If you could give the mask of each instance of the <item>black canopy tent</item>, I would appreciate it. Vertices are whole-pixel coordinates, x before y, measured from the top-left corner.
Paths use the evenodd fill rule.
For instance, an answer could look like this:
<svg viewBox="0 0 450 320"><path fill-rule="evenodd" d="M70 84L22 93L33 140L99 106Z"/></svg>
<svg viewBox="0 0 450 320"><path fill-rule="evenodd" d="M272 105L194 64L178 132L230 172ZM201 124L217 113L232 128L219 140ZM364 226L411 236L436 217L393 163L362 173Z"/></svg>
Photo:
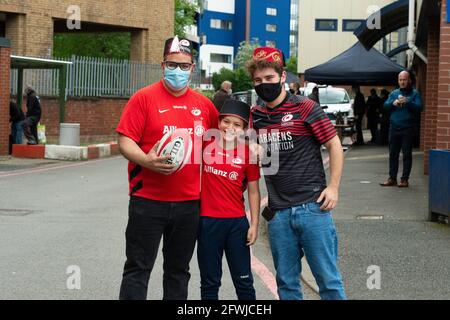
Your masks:
<svg viewBox="0 0 450 320"><path fill-rule="evenodd" d="M305 71L305 81L314 82L318 84L339 85L397 85L398 74L405 69L400 65L392 61L385 55L373 48L367 51L361 43L358 42L352 47L329 61Z"/></svg>

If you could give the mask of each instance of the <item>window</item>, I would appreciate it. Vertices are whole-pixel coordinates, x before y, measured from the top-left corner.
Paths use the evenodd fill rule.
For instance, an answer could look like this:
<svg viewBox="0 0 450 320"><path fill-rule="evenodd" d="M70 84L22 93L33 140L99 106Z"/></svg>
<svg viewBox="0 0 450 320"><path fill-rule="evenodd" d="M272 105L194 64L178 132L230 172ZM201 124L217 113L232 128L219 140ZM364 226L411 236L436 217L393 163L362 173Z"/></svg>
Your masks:
<svg viewBox="0 0 450 320"><path fill-rule="evenodd" d="M231 63L231 55L227 54L223 54L211 53L210 56L210 62L219 63Z"/></svg>
<svg viewBox="0 0 450 320"><path fill-rule="evenodd" d="M315 28L316 31L337 31L338 25L338 20L336 19L316 19L316 23Z"/></svg>
<svg viewBox="0 0 450 320"><path fill-rule="evenodd" d="M266 40L266 46L269 47L274 47L275 49L276 45L276 41L272 40Z"/></svg>
<svg viewBox="0 0 450 320"><path fill-rule="evenodd" d="M343 31L345 31L352 32L359 28L365 21L366 20L354 20L344 19L343 22L343 27L342 25Z"/></svg>
<svg viewBox="0 0 450 320"><path fill-rule="evenodd" d="M277 25L271 24L266 24L266 31L271 32L276 32L277 30Z"/></svg>
<svg viewBox="0 0 450 320"><path fill-rule="evenodd" d="M267 9L266 7L266 14L272 16L276 16L277 14L277 10L276 8L272 8L268 7Z"/></svg>
<svg viewBox="0 0 450 320"><path fill-rule="evenodd" d="M6 26L5 21L0 21L0 37L5 37L6 31Z"/></svg>
<svg viewBox="0 0 450 320"><path fill-rule="evenodd" d="M232 22L227 20L213 19L211 19L210 27L214 29L221 29L228 30L232 30Z"/></svg>

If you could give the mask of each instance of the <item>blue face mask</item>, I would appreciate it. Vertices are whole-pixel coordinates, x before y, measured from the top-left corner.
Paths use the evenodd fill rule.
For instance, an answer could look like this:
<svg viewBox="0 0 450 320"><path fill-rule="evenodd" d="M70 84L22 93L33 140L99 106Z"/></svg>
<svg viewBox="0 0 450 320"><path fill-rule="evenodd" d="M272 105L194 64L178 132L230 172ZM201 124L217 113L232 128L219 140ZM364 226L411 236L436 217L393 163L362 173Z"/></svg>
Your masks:
<svg viewBox="0 0 450 320"><path fill-rule="evenodd" d="M183 71L178 68L180 67L178 67L173 70L171 70L167 68L164 69L164 79L169 86L173 89L177 91L179 91L185 88L188 84L190 76L190 71Z"/></svg>

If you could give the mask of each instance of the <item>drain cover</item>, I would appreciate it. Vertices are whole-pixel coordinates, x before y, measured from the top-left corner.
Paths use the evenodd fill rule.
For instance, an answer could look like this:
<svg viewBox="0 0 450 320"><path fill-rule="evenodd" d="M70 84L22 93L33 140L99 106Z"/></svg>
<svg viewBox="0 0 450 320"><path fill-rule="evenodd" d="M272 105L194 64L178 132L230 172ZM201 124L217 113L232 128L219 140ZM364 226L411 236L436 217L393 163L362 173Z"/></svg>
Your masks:
<svg viewBox="0 0 450 320"><path fill-rule="evenodd" d="M360 220L381 220L385 217L382 215L360 215L362 216L357 216L357 219Z"/></svg>
<svg viewBox="0 0 450 320"><path fill-rule="evenodd" d="M25 216L30 214L33 213L33 210L29 210L11 209L0 209L0 216Z"/></svg>

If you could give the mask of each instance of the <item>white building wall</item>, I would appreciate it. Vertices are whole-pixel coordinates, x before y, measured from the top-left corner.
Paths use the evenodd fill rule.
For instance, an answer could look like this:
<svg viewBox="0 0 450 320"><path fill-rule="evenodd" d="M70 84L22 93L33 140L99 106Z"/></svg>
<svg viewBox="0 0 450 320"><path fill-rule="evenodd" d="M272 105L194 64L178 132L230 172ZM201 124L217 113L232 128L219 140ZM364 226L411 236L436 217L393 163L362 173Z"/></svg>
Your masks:
<svg viewBox="0 0 450 320"><path fill-rule="evenodd" d="M211 45L205 44L207 45L202 45L200 52L200 59L201 69L205 71L205 76L210 77L215 72L219 72L222 67L229 69L233 69L234 53L234 48L231 46L227 46ZM210 57L211 53L224 54L231 55L231 63L218 63L210 61Z"/></svg>
<svg viewBox="0 0 450 320"><path fill-rule="evenodd" d="M325 62L341 53L349 48L358 41L353 32L343 32L343 20L352 19L363 20L367 19L370 14L368 11L369 7L374 6L381 8L395 1L393 0L299 0L299 38L298 73L304 73L306 69L316 66ZM337 31L315 31L316 19L338 19L338 27Z"/></svg>
<svg viewBox="0 0 450 320"><path fill-rule="evenodd" d="M207 0L205 1L206 5L205 9L211 11L233 14L235 13L235 0Z"/></svg>

